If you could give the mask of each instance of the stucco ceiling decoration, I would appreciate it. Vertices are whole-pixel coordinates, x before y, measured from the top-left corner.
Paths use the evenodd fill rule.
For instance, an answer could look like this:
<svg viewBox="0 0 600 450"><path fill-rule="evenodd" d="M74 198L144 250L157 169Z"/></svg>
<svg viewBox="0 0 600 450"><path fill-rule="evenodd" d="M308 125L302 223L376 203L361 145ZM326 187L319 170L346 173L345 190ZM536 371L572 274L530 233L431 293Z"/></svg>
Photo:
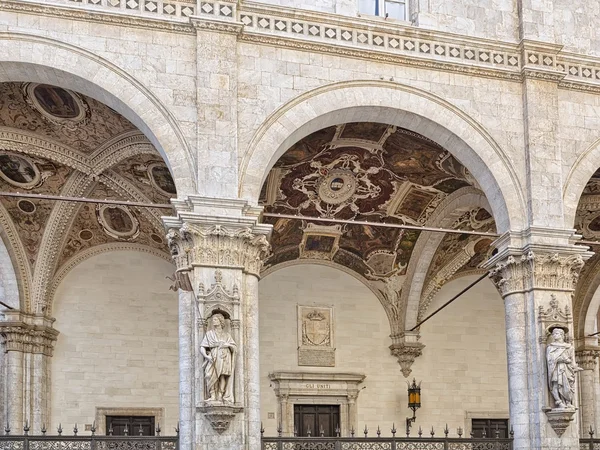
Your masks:
<svg viewBox="0 0 600 450"><path fill-rule="evenodd" d="M272 169L263 187L261 200L266 212L350 220L359 220L424 226L438 206L449 194L465 186L477 186L472 176L450 153L431 140L405 129L378 123L347 123L346 124L322 129L294 144L280 159ZM298 258L310 258L334 261L352 269L369 279L404 275L419 231L346 224L334 225L325 222L276 218L266 219L274 225L273 254L267 262L267 267ZM479 226L479 221L473 218L473 226ZM466 224L456 223L457 228Z"/></svg>
<svg viewBox="0 0 600 450"><path fill-rule="evenodd" d="M110 108L93 99L65 89L32 83L1 83L0 88L0 191L70 196L86 195L92 198L160 203L166 203L176 195L175 186L168 169L161 157L148 140L128 121ZM93 247L110 248L110 243L129 244L136 248L147 247L151 250L168 253L163 236L164 232L160 218L164 211L155 209L93 204L71 204L73 208L64 209L64 203L46 200L3 197L0 201L6 210L26 254L27 261L17 262L29 265L31 272L42 270L54 273L62 266L82 252L89 252Z"/></svg>

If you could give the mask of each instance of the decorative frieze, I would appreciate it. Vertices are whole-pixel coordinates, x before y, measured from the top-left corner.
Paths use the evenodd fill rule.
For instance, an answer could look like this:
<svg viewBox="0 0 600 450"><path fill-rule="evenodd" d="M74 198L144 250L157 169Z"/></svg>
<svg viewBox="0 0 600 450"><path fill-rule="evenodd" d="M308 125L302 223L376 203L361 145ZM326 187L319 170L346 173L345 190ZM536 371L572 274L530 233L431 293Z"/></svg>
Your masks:
<svg viewBox="0 0 600 450"><path fill-rule="evenodd" d="M490 277L503 296L516 292L524 292L533 289L547 289L563 291L573 291L584 263L583 257L579 254L564 256L557 254L535 254L531 251L519 257L511 255L502 262L498 263L490 272Z"/></svg>

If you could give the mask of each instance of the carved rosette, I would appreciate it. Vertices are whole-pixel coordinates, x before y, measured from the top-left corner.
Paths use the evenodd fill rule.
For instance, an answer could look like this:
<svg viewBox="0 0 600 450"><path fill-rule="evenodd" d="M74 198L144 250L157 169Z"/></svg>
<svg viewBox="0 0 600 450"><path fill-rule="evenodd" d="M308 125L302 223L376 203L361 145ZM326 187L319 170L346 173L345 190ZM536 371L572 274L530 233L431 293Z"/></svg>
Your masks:
<svg viewBox="0 0 600 450"><path fill-rule="evenodd" d="M417 342L407 342L403 343L393 344L389 347L393 356L397 358L398 362L401 367L401 372L406 379L412 372L411 367L417 357L422 356L422 350L425 346L424 344Z"/></svg>
<svg viewBox="0 0 600 450"><path fill-rule="evenodd" d="M580 254L565 256L557 254L537 254L530 251L520 257L511 255L504 261L497 264L490 272L490 278L503 296L516 292L523 292L536 288L553 289L567 291L573 291L584 263L584 258Z"/></svg>
<svg viewBox="0 0 600 450"><path fill-rule="evenodd" d="M51 327L43 326L30 325L23 323L0 323L0 332L1 342L4 346L5 351L15 351L27 353L32 353L43 354L51 357L53 353L53 348L59 334L59 332Z"/></svg>
<svg viewBox="0 0 600 450"><path fill-rule="evenodd" d="M600 349L587 349L586 348L575 351L576 361L579 366L585 370L594 370L598 362L598 358L600 357Z"/></svg>
<svg viewBox="0 0 600 450"><path fill-rule="evenodd" d="M171 228L167 234L168 244L178 269L179 270L195 266L242 268L247 273L259 276L264 260L270 252L270 245L265 235L255 233L251 227L242 227L215 225L209 226L185 223L180 229Z"/></svg>

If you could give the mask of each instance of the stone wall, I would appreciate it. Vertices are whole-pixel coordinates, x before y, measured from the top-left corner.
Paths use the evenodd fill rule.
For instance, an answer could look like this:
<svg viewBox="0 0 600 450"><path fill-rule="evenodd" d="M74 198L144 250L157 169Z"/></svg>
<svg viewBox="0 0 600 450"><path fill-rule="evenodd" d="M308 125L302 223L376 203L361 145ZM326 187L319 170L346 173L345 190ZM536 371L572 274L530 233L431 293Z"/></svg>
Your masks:
<svg viewBox="0 0 600 450"><path fill-rule="evenodd" d="M169 289L170 281L164 278L173 274L173 265L156 257L136 252L108 252L88 259L75 268L65 277L57 292L55 302L56 328L61 331L51 362L52 382L51 387L52 409L50 426L55 429L60 422L67 431L77 422L81 431L95 420L96 408L164 408L162 426L165 435L173 435L178 419L178 337L177 296Z"/></svg>
<svg viewBox="0 0 600 450"><path fill-rule="evenodd" d="M358 280L335 268L316 265L297 265L275 271L260 282L260 320L261 416L268 434L273 434L277 427L277 399L268 377L269 373L275 371L359 372L366 375L358 400L358 429L363 430L365 423L373 431L379 425L386 434L394 422L401 429L408 413L405 380L396 361L387 348L390 344L388 320L376 296ZM503 304L494 286L485 281L422 327L422 342L427 345L422 355L414 364L412 376L423 383L423 407L418 412L417 424L428 430L433 425L440 434L446 422L455 432L456 426L467 427L466 413L495 415L508 418L508 406ZM297 366L297 305L334 305L336 366L332 368ZM448 284L439 292L431 307L431 312L472 281L472 277L465 277ZM269 413L274 413L275 418L269 418Z"/></svg>

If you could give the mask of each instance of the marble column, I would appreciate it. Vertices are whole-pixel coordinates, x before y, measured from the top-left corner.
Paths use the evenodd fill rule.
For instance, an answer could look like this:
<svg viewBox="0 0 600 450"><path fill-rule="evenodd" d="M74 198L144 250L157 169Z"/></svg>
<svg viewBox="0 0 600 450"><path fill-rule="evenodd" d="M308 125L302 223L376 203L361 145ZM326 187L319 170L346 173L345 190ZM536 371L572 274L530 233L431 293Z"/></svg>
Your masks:
<svg viewBox="0 0 600 450"><path fill-rule="evenodd" d="M600 348L587 346L580 348L576 351L576 357L578 365L584 369L579 375L580 399L580 420L581 418L580 432L582 437L588 437L588 432L590 427L596 431L596 425L595 421L599 411L597 411L598 402L596 385L599 383L600 379L598 364L598 358L600 355Z"/></svg>
<svg viewBox="0 0 600 450"><path fill-rule="evenodd" d="M19 311L4 311L2 320L0 320L0 334L4 356L4 396L5 400L4 409L4 417L13 434L21 434L26 423L29 427L31 433L39 434L43 426L48 424L50 409L49 359L52 355L54 344L59 333L52 326L54 320L46 317L24 313Z"/></svg>
<svg viewBox="0 0 600 450"><path fill-rule="evenodd" d="M180 355L181 380L180 389L181 398L180 409L181 428L183 433L180 450L260 450L260 418L258 308L258 280L263 260L269 250L271 226L259 223L260 208L250 206L244 201L191 196L184 200L173 201L178 214L174 217L164 217L169 244L178 272L188 272L194 297L193 315L187 305L180 309L180 347L185 349ZM231 384L233 395L211 398L204 371L212 366L211 360L203 355L208 349L201 344L213 338L214 326L220 326L234 343L232 354L233 374L225 378L227 389ZM191 414L188 401L192 399ZM186 358L191 354L191 365ZM209 349L207 357L212 357Z"/></svg>
<svg viewBox="0 0 600 450"><path fill-rule="evenodd" d="M546 348L552 342L551 331L556 325L566 329L566 342L572 346L569 351L574 362L575 356L573 348L573 325L571 313L571 300L574 287L584 262L591 254L583 247L565 244L566 239L560 244L549 245L538 242L542 240L549 241L547 234L536 242L517 247L513 244L520 241L505 235L496 242L499 252L489 261L490 277L504 298L505 306L510 421L514 431L514 450L574 450L579 448L580 429L576 412L576 395L573 407L559 409L551 394L548 379Z"/></svg>

